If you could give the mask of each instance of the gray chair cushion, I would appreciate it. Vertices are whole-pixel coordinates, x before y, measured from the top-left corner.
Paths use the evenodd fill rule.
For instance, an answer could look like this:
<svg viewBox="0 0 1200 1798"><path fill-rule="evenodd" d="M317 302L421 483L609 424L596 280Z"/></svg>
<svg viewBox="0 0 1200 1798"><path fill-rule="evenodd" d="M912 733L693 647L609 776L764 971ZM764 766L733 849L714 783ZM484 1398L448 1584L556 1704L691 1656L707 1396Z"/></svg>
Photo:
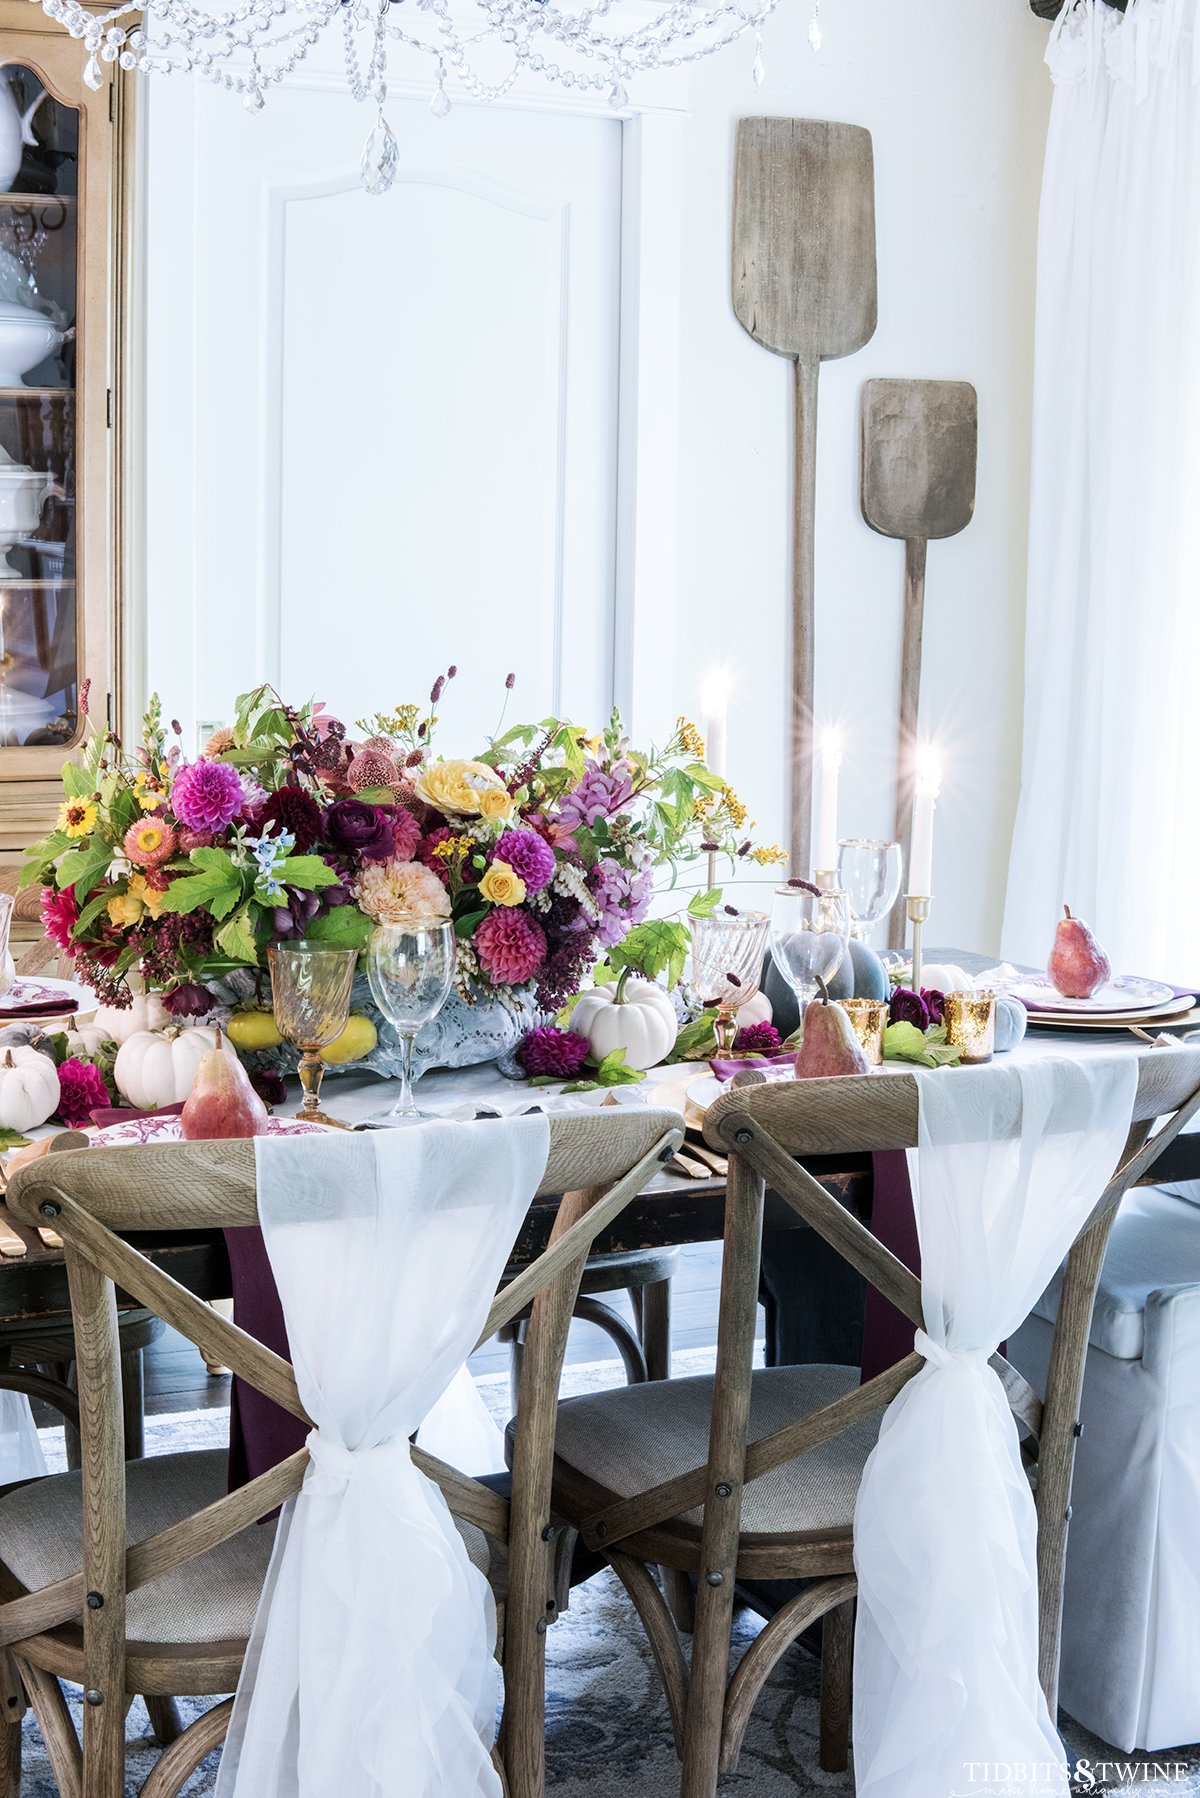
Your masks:
<svg viewBox="0 0 1200 1798"><path fill-rule="evenodd" d="M1144 1188L1129 1193L1113 1226L1100 1279L1090 1337L1091 1344L1119 1360L1141 1360L1144 1351L1146 1302L1149 1294L1166 1287L1200 1283L1200 1217L1195 1204L1166 1189ZM1061 1268L1033 1309L1035 1315L1051 1323L1056 1320L1063 1276Z"/></svg>
<svg viewBox="0 0 1200 1798"><path fill-rule="evenodd" d="M274 1522L252 1525L235 1537L128 1595L126 1632L131 1640L165 1643L207 1643L249 1637L275 1537ZM0 1499L0 1558L26 1589L34 1590L79 1572L81 1565L81 1475L77 1472L40 1478ZM227 1454L221 1449L149 1457L127 1462L127 1543L131 1545L215 1502L227 1492Z"/></svg>
<svg viewBox="0 0 1200 1798"><path fill-rule="evenodd" d="M558 1408L556 1459L619 1497L629 1497L704 1463L707 1459L714 1378L704 1376L642 1384L564 1401ZM850 1529L863 1466L878 1435L882 1409L818 1449L764 1475L746 1486L741 1529L750 1535ZM753 1441L824 1407L859 1385L858 1369L828 1365L758 1370L754 1372L748 1440ZM699 1526L703 1513L698 1509L687 1513L686 1521Z"/></svg>

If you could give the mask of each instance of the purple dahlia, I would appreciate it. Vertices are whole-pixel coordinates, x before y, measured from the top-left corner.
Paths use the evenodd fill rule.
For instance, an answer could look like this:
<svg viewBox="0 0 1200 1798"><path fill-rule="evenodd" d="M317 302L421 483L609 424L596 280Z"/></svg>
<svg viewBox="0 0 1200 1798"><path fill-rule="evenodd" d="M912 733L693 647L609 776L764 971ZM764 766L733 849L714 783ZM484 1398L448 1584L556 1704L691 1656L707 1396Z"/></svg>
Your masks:
<svg viewBox="0 0 1200 1798"><path fill-rule="evenodd" d="M259 815L259 827L263 836L275 836L289 831L294 839L294 853L301 855L309 854L320 839L322 824L321 808L311 795L298 786L288 785L279 788L269 796Z"/></svg>
<svg viewBox="0 0 1200 1798"><path fill-rule="evenodd" d="M518 1057L528 1076L549 1076L566 1079L574 1078L581 1070L589 1051L589 1041L579 1033L550 1026L545 1026L531 1031L524 1039L518 1052Z"/></svg>
<svg viewBox="0 0 1200 1798"><path fill-rule="evenodd" d="M554 852L541 836L531 830L513 829L504 832L494 847L493 857L507 864L524 883L527 895L531 896L541 892L554 877L556 866Z"/></svg>
<svg viewBox="0 0 1200 1798"><path fill-rule="evenodd" d="M202 759L181 768L174 780L171 790L171 807L178 821L190 830L223 832L242 810L245 803L245 791L236 769L225 763Z"/></svg>
<svg viewBox="0 0 1200 1798"><path fill-rule="evenodd" d="M57 1115L68 1126L74 1128L90 1123L92 1110L110 1103L109 1095L102 1076L96 1066L89 1062L73 1057L64 1061L59 1068L60 1096Z"/></svg>
<svg viewBox="0 0 1200 1798"><path fill-rule="evenodd" d="M892 994L889 1011L889 1023L909 1023L924 1031L930 1027L930 1010L923 995L910 989L898 988Z"/></svg>
<svg viewBox="0 0 1200 1798"><path fill-rule="evenodd" d="M752 1054L767 1055L778 1054L782 1049L782 1040L778 1031L772 1023L764 1021L738 1030L733 1045L733 1052L739 1054Z"/></svg>
<svg viewBox="0 0 1200 1798"><path fill-rule="evenodd" d="M545 961L547 949L546 936L539 923L521 907L497 907L484 917L472 939L482 970L489 981L496 986L520 986L532 979Z"/></svg>

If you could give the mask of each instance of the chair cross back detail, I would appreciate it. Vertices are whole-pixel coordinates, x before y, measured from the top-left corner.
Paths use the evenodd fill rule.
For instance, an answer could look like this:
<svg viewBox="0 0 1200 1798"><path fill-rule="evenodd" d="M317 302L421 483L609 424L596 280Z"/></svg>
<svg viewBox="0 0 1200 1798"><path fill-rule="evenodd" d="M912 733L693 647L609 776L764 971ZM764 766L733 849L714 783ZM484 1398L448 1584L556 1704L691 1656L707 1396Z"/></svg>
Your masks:
<svg viewBox="0 0 1200 1798"><path fill-rule="evenodd" d="M51 1219L63 1239L76 1335L82 1442L83 1567L79 1573L0 1603L0 1649L12 1657L34 1705L64 1798L122 1798L126 1693L153 1689L126 1650L127 1596L241 1533L300 1489L309 1457L304 1449L240 1488L126 1549L126 1474L122 1433L116 1302L117 1285L283 1408L308 1423L290 1363L220 1316L120 1236L118 1231L231 1228L258 1224L254 1143L242 1141L106 1148L34 1162L12 1178L5 1197L13 1214L34 1225ZM553 1580L547 1526L555 1407L567 1331L585 1261L596 1238L673 1155L684 1135L677 1114L648 1110L559 1115L550 1119L550 1152L538 1196L562 1195L549 1248L498 1294L479 1340L483 1341L531 1305L512 1500L416 1448L414 1463L439 1486L453 1515L507 1548L510 1573L505 1613L506 1749L522 1755L526 1775L507 1782L514 1794L540 1794L543 1717L541 1642ZM228 1705L202 1716L167 1750L143 1790L148 1798L169 1798L224 1735ZM37 1667L81 1681L97 1699L84 1705L83 1757L55 1685ZM82 1651L65 1671L55 1666L55 1632L82 1623ZM176 1691L228 1691L239 1675L240 1652L217 1683L184 1683Z"/></svg>

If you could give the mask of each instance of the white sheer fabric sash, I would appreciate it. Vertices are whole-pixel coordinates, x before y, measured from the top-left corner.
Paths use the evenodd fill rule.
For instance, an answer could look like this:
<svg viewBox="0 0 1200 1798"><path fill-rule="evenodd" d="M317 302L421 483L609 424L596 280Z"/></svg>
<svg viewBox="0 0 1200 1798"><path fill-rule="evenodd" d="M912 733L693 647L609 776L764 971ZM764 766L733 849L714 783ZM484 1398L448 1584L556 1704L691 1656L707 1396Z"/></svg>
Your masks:
<svg viewBox="0 0 1200 1798"><path fill-rule="evenodd" d="M500 1798L501 1785L490 1759L498 1697L494 1609L486 1580L470 1561L441 1494L413 1465L408 1441L474 1346L520 1224L545 1169L550 1135L544 1115L476 1123L428 1123L413 1129L311 1138L267 1137L256 1142L259 1206L264 1237L280 1293L300 1396L316 1426L308 1439L312 1458L301 1492L284 1509L216 1787L218 1798L438 1798Z"/></svg>
<svg viewBox="0 0 1200 1798"><path fill-rule="evenodd" d="M855 1654L854 1746L858 1798L951 1798L951 1794L1015 1791L1067 1797L1062 1748L1038 1682L1038 1610L1035 1509L1020 1457L1017 1429L989 1357L1030 1311L1097 1201L1118 1162L1127 1135L1137 1084L1137 1057L1126 1053L920 1074L919 1150L909 1159L921 1250L925 1328L915 1341L927 1364L891 1403L863 1477L855 1517L855 1563L860 1587Z"/></svg>
<svg viewBox="0 0 1200 1798"><path fill-rule="evenodd" d="M0 1389L0 1485L43 1476L48 1470L28 1399L24 1394Z"/></svg>

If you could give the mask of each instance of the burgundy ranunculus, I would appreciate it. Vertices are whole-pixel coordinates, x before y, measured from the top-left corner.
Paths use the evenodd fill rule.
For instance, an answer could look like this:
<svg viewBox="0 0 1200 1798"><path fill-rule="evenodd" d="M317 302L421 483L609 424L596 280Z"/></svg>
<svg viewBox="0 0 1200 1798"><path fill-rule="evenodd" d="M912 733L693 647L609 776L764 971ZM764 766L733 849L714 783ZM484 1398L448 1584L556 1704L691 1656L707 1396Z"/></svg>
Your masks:
<svg viewBox="0 0 1200 1798"><path fill-rule="evenodd" d="M945 1018L945 996L940 990L922 988L921 997L926 1006L931 1025L938 1026L943 1025Z"/></svg>
<svg viewBox="0 0 1200 1798"><path fill-rule="evenodd" d="M919 993L910 989L898 988L893 993L890 1004L889 1019L891 1023L909 1023L924 1031L930 1026L930 1013L924 997Z"/></svg>
<svg viewBox="0 0 1200 1798"><path fill-rule="evenodd" d="M164 1009L174 1017L203 1017L211 1011L216 1001L213 996L205 986L192 982L185 982L163 995L162 1002Z"/></svg>
<svg viewBox="0 0 1200 1798"><path fill-rule="evenodd" d="M294 839L294 852L301 855L310 853L320 838L322 826L322 816L320 807L311 795L298 786L284 786L271 793L259 816L259 826L262 836L273 836L284 830L289 831Z"/></svg>
<svg viewBox="0 0 1200 1798"><path fill-rule="evenodd" d="M279 1073L271 1068L250 1072L249 1077L252 1088L267 1107L277 1106L283 1103L287 1096L287 1088L285 1078Z"/></svg>
<svg viewBox="0 0 1200 1798"><path fill-rule="evenodd" d="M358 800L345 799L336 802L326 810L324 820L325 837L333 849L366 861L384 861L393 857L394 837L392 819L389 812Z"/></svg>

